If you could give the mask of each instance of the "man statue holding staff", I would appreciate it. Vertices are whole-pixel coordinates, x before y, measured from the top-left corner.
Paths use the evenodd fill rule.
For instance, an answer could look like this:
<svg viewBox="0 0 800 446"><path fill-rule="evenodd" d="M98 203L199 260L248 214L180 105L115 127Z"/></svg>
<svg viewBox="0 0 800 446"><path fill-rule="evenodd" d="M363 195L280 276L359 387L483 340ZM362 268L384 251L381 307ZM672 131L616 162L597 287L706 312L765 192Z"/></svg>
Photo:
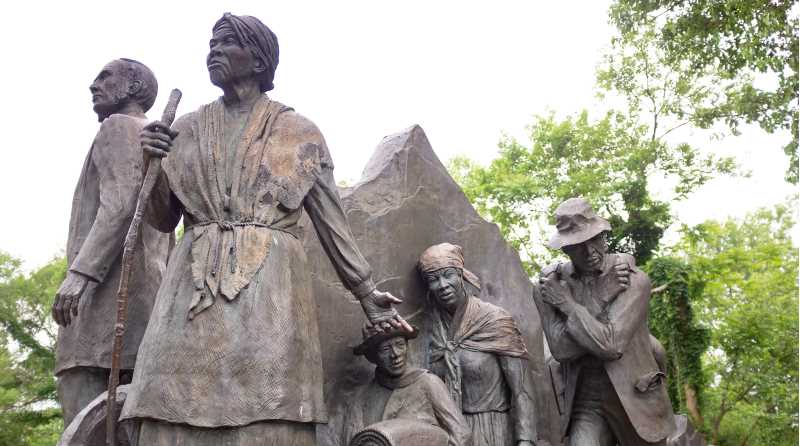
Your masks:
<svg viewBox="0 0 800 446"><path fill-rule="evenodd" d="M222 97L177 120L172 130L156 121L143 130L141 144L147 156L163 156L163 173L151 197L148 220L164 232L172 231L183 216L186 232L171 257L140 351L132 384L121 418L142 420L139 443L151 446L180 444L205 445L315 445L315 423L326 422L319 334L310 274L296 224L306 209L322 244L344 285L359 299L369 321L382 329L412 329L391 306L400 300L375 288L369 267L355 243L337 194L331 159L321 133L311 121L263 94L273 88L273 79L278 62L278 42L273 32L256 18L226 14L214 25L207 62L211 82L223 90Z"/></svg>
<svg viewBox="0 0 800 446"><path fill-rule="evenodd" d="M95 111L101 124L84 164L74 195L67 247L68 272L55 297L51 314L59 326L55 372L58 378L58 393L66 427L81 410L107 388L112 360L112 342L115 327L116 297L121 271L121 255L124 239L135 210L137 197L142 180L142 159L139 134L147 122L145 114L155 102L158 88L156 79L151 70L140 62L129 59L117 59L105 65L90 86ZM131 285L129 321L120 355L123 383L129 382L139 346L165 269L171 237L145 224L136 247L139 254L133 261L134 280Z"/></svg>

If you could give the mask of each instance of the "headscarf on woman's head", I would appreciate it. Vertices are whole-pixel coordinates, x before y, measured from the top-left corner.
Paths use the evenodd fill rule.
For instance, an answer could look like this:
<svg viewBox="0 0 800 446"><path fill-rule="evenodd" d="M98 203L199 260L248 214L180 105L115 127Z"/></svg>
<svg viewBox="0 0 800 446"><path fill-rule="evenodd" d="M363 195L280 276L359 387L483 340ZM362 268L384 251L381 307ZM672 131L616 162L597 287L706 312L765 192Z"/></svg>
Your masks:
<svg viewBox="0 0 800 446"><path fill-rule="evenodd" d="M257 18L250 16L238 16L227 12L214 24L214 30L223 23L230 25L233 29L240 43L251 50L258 59L263 63L265 70L261 77L260 88L262 92L271 91L274 87L273 81L279 60L279 48L276 35L265 25Z"/></svg>
<svg viewBox="0 0 800 446"><path fill-rule="evenodd" d="M481 286L480 281L478 277L464 267L463 248L460 246L448 243L441 243L427 248L421 255L418 262L418 268L421 273L431 273L446 268L454 268L459 269L462 273L463 278L480 292Z"/></svg>

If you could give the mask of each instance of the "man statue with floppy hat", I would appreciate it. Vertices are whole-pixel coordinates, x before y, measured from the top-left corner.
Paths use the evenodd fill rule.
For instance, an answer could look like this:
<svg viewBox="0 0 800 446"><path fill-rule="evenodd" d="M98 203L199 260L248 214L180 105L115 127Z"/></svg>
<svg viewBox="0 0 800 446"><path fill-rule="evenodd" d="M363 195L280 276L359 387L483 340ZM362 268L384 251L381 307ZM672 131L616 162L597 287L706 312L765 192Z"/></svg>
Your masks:
<svg viewBox="0 0 800 446"><path fill-rule="evenodd" d="M373 380L357 389L354 396L343 412L343 419L340 425L342 430L339 440L342 446L350 444L355 439L360 438L359 432L381 423L382 428L376 429L388 437L392 437L396 444L416 445L431 426L436 426L443 431L428 436L441 438L447 446L462 446L471 445L470 430L459 409L451 399L444 383L437 377L426 370L408 365L408 340L416 338L419 332L415 329L411 332L396 328L380 331L376 330L368 323L363 330L363 342L354 349L354 355L362 355L376 366ZM384 423L388 420L397 420L393 423Z"/></svg>
<svg viewBox="0 0 800 446"><path fill-rule="evenodd" d="M538 285L534 287L534 299L539 310L543 328L551 353L561 366L560 382L555 387L564 390L557 397L565 421L562 431L568 446L620 446L662 444L674 426L674 418L664 382L665 376L656 360L647 321L651 286L648 276L638 269L632 256L620 253L607 254L606 233L612 230L608 221L596 215L586 199L571 198L560 205L555 212L557 233L548 241L550 249L561 249L571 261L549 266L542 271Z"/></svg>

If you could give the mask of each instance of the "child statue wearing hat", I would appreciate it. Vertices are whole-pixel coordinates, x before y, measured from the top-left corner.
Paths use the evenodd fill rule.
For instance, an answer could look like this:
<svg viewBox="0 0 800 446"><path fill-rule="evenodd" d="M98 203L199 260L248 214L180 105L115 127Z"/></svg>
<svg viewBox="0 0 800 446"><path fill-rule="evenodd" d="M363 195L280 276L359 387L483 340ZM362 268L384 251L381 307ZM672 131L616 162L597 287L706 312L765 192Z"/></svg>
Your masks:
<svg viewBox="0 0 800 446"><path fill-rule="evenodd" d="M437 436L448 446L462 446L471 445L469 428L460 411L451 399L443 382L427 370L412 367L407 363L408 340L417 337L418 331L409 332L400 328L378 331L368 324L363 330L363 342L354 349L354 355L362 355L376 366L373 380L357 389L354 397L344 410L342 427L341 444L361 444L358 440L374 426L374 430L396 441L390 444L418 444L403 439L417 441L420 434L434 426L441 429Z"/></svg>

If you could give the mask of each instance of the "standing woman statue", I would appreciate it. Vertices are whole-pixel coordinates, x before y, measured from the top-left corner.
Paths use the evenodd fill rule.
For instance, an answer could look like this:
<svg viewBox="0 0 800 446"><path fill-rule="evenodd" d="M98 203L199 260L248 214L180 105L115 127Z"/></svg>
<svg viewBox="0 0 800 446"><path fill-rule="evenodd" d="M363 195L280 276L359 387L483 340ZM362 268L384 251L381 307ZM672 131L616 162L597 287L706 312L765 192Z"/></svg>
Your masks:
<svg viewBox="0 0 800 446"><path fill-rule="evenodd" d="M226 13L213 27L207 64L211 82L223 91L222 97L179 119L171 130L158 121L145 126L140 143L147 156L164 156L163 170L148 209L149 222L163 232L173 231L182 216L187 231L173 253L139 352L132 384L121 417L140 420L139 444L153 446L182 444L203 445L315 445L315 424L327 421L323 396L323 375L316 310L305 253L298 237L298 220L306 210L322 244L344 285L359 299L369 321L377 327L412 330L390 305L400 300L375 288L370 268L355 243L337 193L331 159L321 133L311 121L264 94L273 88L273 79L278 62L278 42L272 31L256 18Z"/></svg>
<svg viewBox="0 0 800 446"><path fill-rule="evenodd" d="M447 385L450 395L461 409L472 432L473 446L498 446L533 445L536 439L533 394L528 367L528 353L521 335L512 316L501 308L479 299L480 285L479 279L464 267L462 247L447 243L430 246L423 252L418 263L418 268L433 300L433 329L430 350L430 370L439 376Z"/></svg>

